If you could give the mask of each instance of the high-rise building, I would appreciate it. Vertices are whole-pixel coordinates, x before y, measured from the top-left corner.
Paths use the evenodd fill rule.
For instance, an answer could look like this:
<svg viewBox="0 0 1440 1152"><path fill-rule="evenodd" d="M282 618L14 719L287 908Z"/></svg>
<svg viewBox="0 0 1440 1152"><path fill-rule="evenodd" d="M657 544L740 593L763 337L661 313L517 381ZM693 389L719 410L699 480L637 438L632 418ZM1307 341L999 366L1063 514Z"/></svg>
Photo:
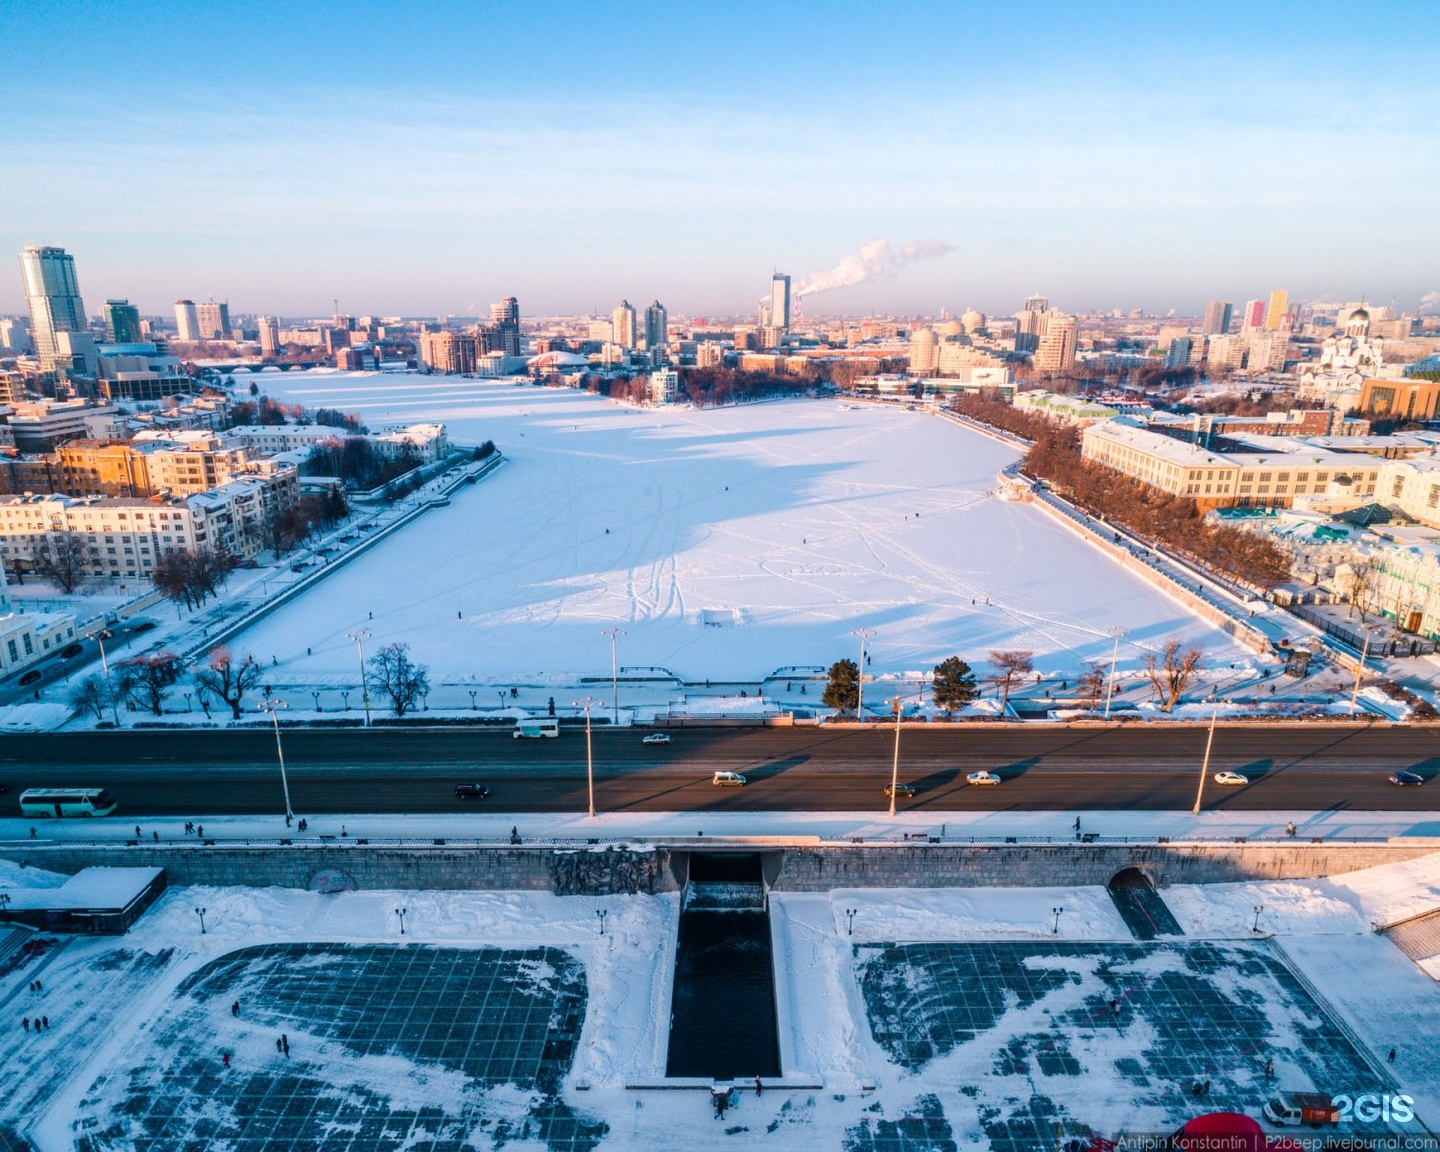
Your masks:
<svg viewBox="0 0 1440 1152"><path fill-rule="evenodd" d="M1078 340L1078 324L1075 318L1058 313L1046 313L1047 321L1044 334L1040 339L1033 360L1035 371L1044 374L1054 374L1068 371L1074 367Z"/></svg>
<svg viewBox="0 0 1440 1152"><path fill-rule="evenodd" d="M421 334L418 344L421 363L427 371L451 374L473 375L477 369L477 337L467 334L443 331Z"/></svg>
<svg viewBox="0 0 1440 1152"><path fill-rule="evenodd" d="M1282 371L1288 354L1288 337L1285 333L1266 330L1254 333L1249 339L1247 349L1247 366L1252 371Z"/></svg>
<svg viewBox="0 0 1440 1152"><path fill-rule="evenodd" d="M637 344L637 310L625 299L612 313L612 341L625 349L634 349Z"/></svg>
<svg viewBox="0 0 1440 1152"><path fill-rule="evenodd" d="M485 337L486 351L497 351L507 356L519 356L521 347L518 298L508 297L498 303L492 304L490 309L491 321L490 330Z"/></svg>
<svg viewBox="0 0 1440 1152"><path fill-rule="evenodd" d="M646 348L650 350L664 348L668 341L668 310L656 299L646 308L644 326L644 336Z"/></svg>
<svg viewBox="0 0 1440 1152"><path fill-rule="evenodd" d="M1212 301L1206 306L1202 328L1203 333L1207 335L1225 334L1229 330L1233 316L1233 303L1226 301Z"/></svg>
<svg viewBox="0 0 1440 1152"><path fill-rule="evenodd" d="M1035 352L1040 342L1046 331L1047 319L1049 315L1048 299L1038 295L1033 295L1025 300L1022 310L1016 314L1017 328L1015 347L1016 352Z"/></svg>
<svg viewBox="0 0 1440 1152"><path fill-rule="evenodd" d="M29 321L21 318L0 318L0 350L21 354L29 352L33 347L29 331Z"/></svg>
<svg viewBox="0 0 1440 1152"><path fill-rule="evenodd" d="M65 375L73 369L68 351L61 352L56 333L84 333L87 327L85 312L72 257L62 248L30 245L25 248L20 257L23 281L30 312L32 342L43 371L58 371Z"/></svg>
<svg viewBox="0 0 1440 1152"><path fill-rule="evenodd" d="M1242 316L1242 330L1259 329L1265 327L1267 308L1267 301L1263 299L1253 299L1246 302Z"/></svg>
<svg viewBox="0 0 1440 1152"><path fill-rule="evenodd" d="M276 318L266 316L259 318L258 326L261 351L263 356L273 356L279 351L280 347L278 322Z"/></svg>
<svg viewBox="0 0 1440 1152"><path fill-rule="evenodd" d="M1191 362L1192 342L1191 338L1187 336L1179 336L1170 340L1166 360L1166 367L1170 369L1185 367Z"/></svg>
<svg viewBox="0 0 1440 1152"><path fill-rule="evenodd" d="M909 371L912 376L932 376L938 368L940 342L936 333L930 328L919 328L913 334L910 341L909 358Z"/></svg>
<svg viewBox="0 0 1440 1152"><path fill-rule="evenodd" d="M217 340L227 340L231 338L228 302L215 303L213 300L195 305L195 312L197 339L202 341Z"/></svg>
<svg viewBox="0 0 1440 1152"><path fill-rule="evenodd" d="M105 324L107 340L112 343L143 343L143 337L138 308L123 299L107 299L102 309L102 316Z"/></svg>
<svg viewBox="0 0 1440 1152"><path fill-rule="evenodd" d="M788 274L775 273L772 278L772 285L769 306L769 325L787 332L791 325L791 279Z"/></svg>
<svg viewBox="0 0 1440 1152"><path fill-rule="evenodd" d="M1267 310L1265 327L1273 332L1281 329L1282 322L1288 311L1288 294L1286 290L1274 290L1270 295Z"/></svg>
<svg viewBox="0 0 1440 1152"><path fill-rule="evenodd" d="M192 300L182 299L174 303L178 337L179 342L196 342L199 338L199 326L196 306Z"/></svg>

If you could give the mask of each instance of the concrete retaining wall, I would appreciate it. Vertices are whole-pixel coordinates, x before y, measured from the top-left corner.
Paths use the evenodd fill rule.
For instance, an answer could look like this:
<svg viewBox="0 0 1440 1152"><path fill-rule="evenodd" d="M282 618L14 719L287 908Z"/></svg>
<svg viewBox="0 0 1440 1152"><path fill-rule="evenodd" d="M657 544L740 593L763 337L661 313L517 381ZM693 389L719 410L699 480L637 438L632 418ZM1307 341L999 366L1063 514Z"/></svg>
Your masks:
<svg viewBox="0 0 1440 1152"><path fill-rule="evenodd" d="M991 845L843 846L788 849L773 888L778 891L819 892L848 887L1025 887L1103 885L1124 868L1137 867L1155 884L1214 883L1259 879L1314 878L1407 860L1440 851L1440 845L1396 843L1356 845L1287 843L1262 845L1222 844Z"/></svg>
<svg viewBox="0 0 1440 1152"><path fill-rule="evenodd" d="M349 844L82 845L17 845L0 850L0 856L46 870L72 874L87 866L159 866L173 885L431 890L529 890L601 893L619 891L675 891L682 883L691 842L624 849L557 845L367 845ZM1137 867L1157 885L1322 877L1415 858L1440 851L1440 843L1405 841L1367 844L1287 843L1067 844L768 845L766 879L775 891L818 892L850 887L1019 887L1103 885L1124 868ZM755 845L705 838L705 851L755 850Z"/></svg>

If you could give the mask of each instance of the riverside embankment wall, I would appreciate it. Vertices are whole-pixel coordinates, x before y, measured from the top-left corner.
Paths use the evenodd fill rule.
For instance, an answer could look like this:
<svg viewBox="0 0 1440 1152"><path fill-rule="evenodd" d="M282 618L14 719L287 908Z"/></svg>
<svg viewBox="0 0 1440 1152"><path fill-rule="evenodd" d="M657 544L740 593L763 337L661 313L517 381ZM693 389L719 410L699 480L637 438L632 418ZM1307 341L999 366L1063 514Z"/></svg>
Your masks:
<svg viewBox="0 0 1440 1152"><path fill-rule="evenodd" d="M490 845L316 843L108 844L25 843L0 846L0 857L52 872L73 873L86 866L152 866L165 868L170 884L327 889L541 890L572 894L674 891L683 883L689 850L765 852L767 880L776 891L821 892L837 888L936 887L1022 887L1103 885L1124 868L1138 868L1157 885L1313 878L1408 860L1440 851L1440 840L1418 839L1368 842L1267 842L955 843L951 842L754 844L707 837L700 843L686 840L610 845L562 844Z"/></svg>

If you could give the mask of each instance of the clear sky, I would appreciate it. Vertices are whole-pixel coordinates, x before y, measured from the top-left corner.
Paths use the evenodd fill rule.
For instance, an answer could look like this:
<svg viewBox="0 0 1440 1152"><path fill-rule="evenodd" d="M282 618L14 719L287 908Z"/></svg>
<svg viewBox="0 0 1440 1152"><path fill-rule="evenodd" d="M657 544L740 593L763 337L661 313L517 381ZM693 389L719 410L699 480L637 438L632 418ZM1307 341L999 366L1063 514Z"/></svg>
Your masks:
<svg viewBox="0 0 1440 1152"><path fill-rule="evenodd" d="M59 244L73 253L88 308L117 295L166 313L175 297L230 299L234 311L302 313L421 314L473 312L513 293L526 314L588 311L661 298L676 314L752 310L776 268L801 278L829 269L870 241L940 241L952 251L805 301L812 312L1010 310L1036 290L1066 310L1117 307L1196 312L1210 297L1241 301L1284 286L1294 299L1367 297L1408 308L1440 286L1440 4L1434 0L991 3L632 2L234 3L22 0L0 5L0 257L0 312L23 309L16 255L25 243Z"/></svg>

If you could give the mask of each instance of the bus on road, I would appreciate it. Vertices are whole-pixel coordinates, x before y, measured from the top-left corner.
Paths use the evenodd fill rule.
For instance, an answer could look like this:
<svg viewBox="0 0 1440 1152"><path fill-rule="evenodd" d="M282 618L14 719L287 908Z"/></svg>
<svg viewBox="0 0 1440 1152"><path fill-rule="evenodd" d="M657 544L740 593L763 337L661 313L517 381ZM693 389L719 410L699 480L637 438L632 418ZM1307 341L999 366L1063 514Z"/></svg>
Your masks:
<svg viewBox="0 0 1440 1152"><path fill-rule="evenodd" d="M102 817L113 813L117 806L114 796L107 788L65 788L49 789L40 788L26 790L18 797L22 815L33 818L88 817Z"/></svg>
<svg viewBox="0 0 1440 1152"><path fill-rule="evenodd" d="M513 733L514 738L534 738L559 737L558 719L553 717L520 719L517 723Z"/></svg>

